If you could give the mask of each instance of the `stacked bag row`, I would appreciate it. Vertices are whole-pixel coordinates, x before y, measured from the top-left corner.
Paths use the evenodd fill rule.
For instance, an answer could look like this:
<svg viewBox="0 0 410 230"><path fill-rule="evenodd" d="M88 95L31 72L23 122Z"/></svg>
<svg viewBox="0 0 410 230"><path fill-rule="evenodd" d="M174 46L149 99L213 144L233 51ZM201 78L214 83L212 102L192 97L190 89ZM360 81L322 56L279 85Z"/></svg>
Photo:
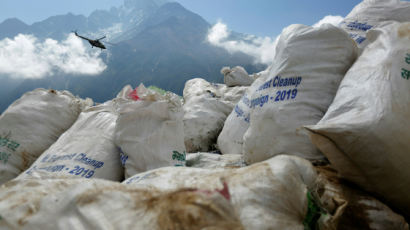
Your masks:
<svg viewBox="0 0 410 230"><path fill-rule="evenodd" d="M21 179L64 179L97 178L115 181L120 181L133 175L155 168L173 165L178 166L185 166L186 151L184 145L182 103L178 96L169 92L164 95L141 85L136 90L127 85L114 99L98 105L92 106L93 102L89 99L85 100L75 97L66 91L61 91L38 89L25 94L5 111L0 118L0 126L1 140L0 147L2 164L0 164L1 184L14 178Z"/></svg>
<svg viewBox="0 0 410 230"><path fill-rule="evenodd" d="M314 169L308 161L293 156L280 156L252 166L236 169L208 169L177 167L169 167L157 169L135 175L120 183L97 179L92 180L78 179L74 180L60 179L47 179L39 180L31 179L11 181L3 185L0 191L0 227L7 229L153 229L203 229L208 226L215 229L302 229L307 218L309 199L307 195L309 189L313 187L316 177Z"/></svg>
<svg viewBox="0 0 410 230"><path fill-rule="evenodd" d="M46 179L40 180L36 179L14 180L3 185L0 190L0 227L6 229L163 229L203 229L207 227L213 229L317 229L383 229L408 230L409 226L402 217L380 202L364 193L339 184L334 176L320 169L318 174L310 162L299 157L282 155L253 165L237 169L168 167L156 169L135 175L121 183L98 179ZM356 219L356 223L350 222L353 214Z"/></svg>

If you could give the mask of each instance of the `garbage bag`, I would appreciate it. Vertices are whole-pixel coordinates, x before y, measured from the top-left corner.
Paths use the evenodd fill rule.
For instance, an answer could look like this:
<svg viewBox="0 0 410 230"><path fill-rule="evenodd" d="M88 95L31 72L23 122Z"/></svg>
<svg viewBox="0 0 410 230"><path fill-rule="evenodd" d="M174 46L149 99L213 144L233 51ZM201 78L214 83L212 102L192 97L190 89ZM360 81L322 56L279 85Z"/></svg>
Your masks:
<svg viewBox="0 0 410 230"><path fill-rule="evenodd" d="M56 141L61 134L69 128L76 120L83 108L93 104L92 99L83 100L73 96L69 91L61 91L41 89L37 89L30 92L25 93L22 97L9 106L7 110L0 116L0 184L1 184L16 177L25 170L52 144Z"/></svg>
<svg viewBox="0 0 410 230"><path fill-rule="evenodd" d="M239 218L246 229L256 229L260 230L269 229L303 229L303 224L308 212L308 201L307 194L309 188L313 188L316 175L312 165L306 160L296 157L283 155L271 159L251 166L235 169L211 169L189 168L177 168L167 167L154 170L139 174L127 179L123 183L135 186L137 188L144 188L157 189L163 191L170 191L181 188L186 187L211 190L221 190L226 182L228 187L231 200L236 213L238 213Z"/></svg>
<svg viewBox="0 0 410 230"><path fill-rule="evenodd" d="M369 31L368 38L372 41L346 75L341 84L334 100L323 118L315 125L306 127L311 131L312 141L327 157L342 176L371 192L375 192L385 199L387 203L401 209L405 215L410 216L410 184L408 180L410 176L410 151L410 119L410 30L410 23L399 23L395 22L384 27Z"/></svg>
<svg viewBox="0 0 410 230"><path fill-rule="evenodd" d="M116 181L122 181L124 172L120 159L120 154L119 150L114 143L114 131L118 115L113 105L114 101L110 101L103 104L92 107L82 112L71 128L67 131L48 149L36 160L31 167L18 177L21 178L39 178L43 179L60 178L98 178Z"/></svg>
<svg viewBox="0 0 410 230"><path fill-rule="evenodd" d="M242 96L246 89L246 87L228 87L223 84L210 83L203 79L199 78L195 78L186 82L184 90L184 100L185 102L183 106L184 114L184 127L185 137L184 141L188 152L205 152L214 150L216 147L216 140L223 127L226 118L232 110L234 106Z"/></svg>
<svg viewBox="0 0 410 230"><path fill-rule="evenodd" d="M357 57L357 46L342 29L329 24L325 24L317 28L303 25L292 25L284 29L278 40L273 65L268 76L263 83L259 83L253 93L249 95L250 115L250 125L243 137L243 151L246 163L249 164L265 160L279 154L287 154L296 155L311 160L320 159L324 157L311 142L307 133L302 126L310 124L315 124L322 118L333 99L343 77Z"/></svg>
<svg viewBox="0 0 410 230"><path fill-rule="evenodd" d="M231 111L231 112L226 119L222 129L217 139L217 145L219 150L224 154L242 154L243 136L247 130L249 126L250 116L250 102L249 95L256 91L258 86L265 80L268 75L262 75L257 78L251 86L247 88L243 95Z"/></svg>
<svg viewBox="0 0 410 230"><path fill-rule="evenodd" d="M241 154L227 154L223 155L212 153L206 153L200 152L202 153L195 153L187 154L186 161L186 166L188 167L199 168L238 168L246 166L244 162L243 155Z"/></svg>
<svg viewBox="0 0 410 230"><path fill-rule="evenodd" d="M224 82L228 87L239 86L250 86L254 80L247 72L242 66L237 66L232 68L228 67L222 67L221 72L224 76Z"/></svg>
<svg viewBox="0 0 410 230"><path fill-rule="evenodd" d="M176 95L169 92L164 95L146 88L141 84L138 88L130 93L139 98L134 101L129 101L121 104L118 109L119 115L116 124L114 142L120 149L122 154L121 159L125 168L125 179L137 173L143 172L148 170L166 166L185 166L186 150L184 143L183 116L182 104L180 98Z"/></svg>
<svg viewBox="0 0 410 230"><path fill-rule="evenodd" d="M375 198L370 194L359 189L355 186L338 177L337 172L330 166L319 166L315 167L318 173L314 189L312 193L323 213L317 222L318 229L323 230L329 230L333 229L342 230L408 230L409 226L404 217L396 213L386 205L379 200Z"/></svg>
<svg viewBox="0 0 410 230"><path fill-rule="evenodd" d="M242 97L248 88L247 86L240 86L232 87L228 87L225 85L223 85L220 89L221 95L222 93L221 98L222 100L225 105L229 106L230 110L228 114L229 115L232 111L235 106L239 101Z"/></svg>
<svg viewBox="0 0 410 230"><path fill-rule="evenodd" d="M0 211L1 215L0 224L0 229L19 229L26 230L37 229L52 230L56 229L67 230L76 229L80 230L97 229L148 229L152 230L175 229L215 229L219 230L228 229L242 230L243 228L230 202L222 191L210 190L201 190L185 188L179 190L166 192L144 189L138 189L122 184L99 179L89 180L84 179L70 180L55 179L35 180L34 179L8 182L0 188Z"/></svg>
<svg viewBox="0 0 410 230"><path fill-rule="evenodd" d="M356 6L354 8L345 18L340 25L340 27L347 31L352 38L356 41L361 51L370 43L367 39L366 34L370 29L374 29L384 25L383 24L387 21L391 21L406 22L410 21L410 2L406 1L394 0L364 0Z"/></svg>

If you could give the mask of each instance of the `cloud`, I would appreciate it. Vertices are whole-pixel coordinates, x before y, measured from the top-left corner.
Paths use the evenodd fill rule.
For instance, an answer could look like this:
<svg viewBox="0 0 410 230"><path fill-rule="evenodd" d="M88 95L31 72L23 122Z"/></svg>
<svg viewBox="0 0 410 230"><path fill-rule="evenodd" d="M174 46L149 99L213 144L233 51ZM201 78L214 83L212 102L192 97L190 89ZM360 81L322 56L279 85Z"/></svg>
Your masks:
<svg viewBox="0 0 410 230"><path fill-rule="evenodd" d="M213 26L210 30L208 36L208 41L212 43L213 44L218 44L223 40L227 38L228 38L229 34L227 27L228 26L220 22L219 22Z"/></svg>
<svg viewBox="0 0 410 230"><path fill-rule="evenodd" d="M84 75L95 75L100 73L106 69L105 63L98 56L100 51L96 51L87 50L86 47L80 39L71 34L63 41L59 42L52 39L47 39L43 41L39 41L35 36L20 34L12 39L7 38L0 41L0 74L5 74L17 78L42 78L60 72L67 74Z"/></svg>
<svg viewBox="0 0 410 230"><path fill-rule="evenodd" d="M318 22L313 25L313 27L319 27L323 24L327 23L331 24L335 26L337 26L345 19L341 16L337 16L330 15L326 16Z"/></svg>
<svg viewBox="0 0 410 230"><path fill-rule="evenodd" d="M232 53L235 52L242 52L249 55L253 57L257 63L269 64L273 61L274 53L276 45L275 39L268 37L258 37L251 35L246 36L243 40L229 40L230 32L226 25L221 22L218 22L211 28L208 34L207 39L210 43L216 46L221 47Z"/></svg>
<svg viewBox="0 0 410 230"><path fill-rule="evenodd" d="M221 22L218 22L210 29L207 38L208 42L209 42L213 45L223 48L229 52L233 53L236 52L242 52L251 56L255 59L255 62L270 65L274 58L276 46L276 42L279 37L274 38L268 37L259 37L252 35L248 35L241 39L231 39L230 37L231 33L228 28L227 25ZM325 23L329 23L338 26L341 21L345 18L338 16L328 15L312 26L317 27Z"/></svg>

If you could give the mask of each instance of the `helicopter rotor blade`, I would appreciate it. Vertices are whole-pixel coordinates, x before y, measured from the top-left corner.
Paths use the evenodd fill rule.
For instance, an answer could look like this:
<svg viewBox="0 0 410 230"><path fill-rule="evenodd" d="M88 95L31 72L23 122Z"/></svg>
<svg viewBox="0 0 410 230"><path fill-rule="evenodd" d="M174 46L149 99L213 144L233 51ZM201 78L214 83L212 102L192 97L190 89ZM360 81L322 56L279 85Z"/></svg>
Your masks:
<svg viewBox="0 0 410 230"><path fill-rule="evenodd" d="M74 32L76 36L80 38L88 41L93 41L90 39L85 37L78 34L76 29L75 31L71 31Z"/></svg>
<svg viewBox="0 0 410 230"><path fill-rule="evenodd" d="M105 36L102 37L98 39L95 39L98 41L103 39L107 37Z"/></svg>

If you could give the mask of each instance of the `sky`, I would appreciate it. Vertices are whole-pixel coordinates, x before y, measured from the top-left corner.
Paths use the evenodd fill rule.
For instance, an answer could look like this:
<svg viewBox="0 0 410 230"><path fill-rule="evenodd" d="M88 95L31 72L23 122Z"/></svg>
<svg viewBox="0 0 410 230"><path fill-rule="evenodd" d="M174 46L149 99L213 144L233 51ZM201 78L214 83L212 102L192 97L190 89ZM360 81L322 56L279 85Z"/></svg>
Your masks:
<svg viewBox="0 0 410 230"><path fill-rule="evenodd" d="M327 15L335 15L346 16L354 6L361 2L360 0L270 0L177 0L186 8L200 15L212 24L222 22L228 26L230 30L258 36L277 36L283 28L291 24L298 23L312 25ZM94 9L108 9L113 6L118 6L122 4L122 0L14 0L0 0L0 23L8 18L14 17L18 18L28 24L43 20L51 16L68 13L81 14L88 16Z"/></svg>
<svg viewBox="0 0 410 230"><path fill-rule="evenodd" d="M312 25L327 15L335 15L346 16L354 6L361 2L361 0L267 0L177 0L188 9L204 17L209 22L213 24L219 20L228 25L231 30L238 32L256 35L257 36L274 36L280 34L280 31L288 25L297 23L300 24Z"/></svg>
<svg viewBox="0 0 410 230"><path fill-rule="evenodd" d="M291 24L298 23L308 25L317 25L318 21L338 25L341 21L361 0L275 0L176 0L189 10L198 14L213 25L208 34L207 41L232 53L243 52L254 58L255 63L262 63L268 65L272 62L275 53L276 39L283 29ZM64 40L58 41L52 39L40 40L32 35L21 34L13 38L0 40L0 74L6 74L12 77L21 78L41 78L59 72L82 75L96 75L102 72L107 67L95 49L90 49L88 45L72 34ZM0 22L13 17L18 18L28 24L40 21L52 16L70 13L88 15L97 9L108 9L114 6L121 6L124 0L0 0ZM229 34L233 31L248 35L245 40L231 40Z"/></svg>

